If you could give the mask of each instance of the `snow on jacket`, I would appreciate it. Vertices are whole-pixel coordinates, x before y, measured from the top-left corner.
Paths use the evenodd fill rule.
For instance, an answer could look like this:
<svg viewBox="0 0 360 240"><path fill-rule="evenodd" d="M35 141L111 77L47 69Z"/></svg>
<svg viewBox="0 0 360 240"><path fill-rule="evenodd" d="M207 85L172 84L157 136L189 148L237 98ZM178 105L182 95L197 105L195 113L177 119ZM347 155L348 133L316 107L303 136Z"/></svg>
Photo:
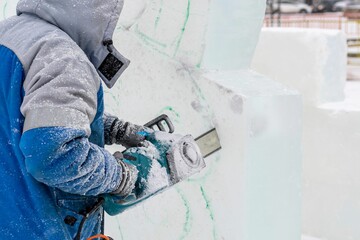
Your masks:
<svg viewBox="0 0 360 240"><path fill-rule="evenodd" d="M0 205L0 239L74 239L81 224L83 224L81 240L100 232L103 211L101 207L94 209L99 200L99 195L112 192L117 188L121 180L121 168L114 157L104 149L103 100L102 79L108 87L112 87L129 63L113 46L111 40L123 4L123 0L20 0L17 7L17 15L0 23ZM87 220L83 216L92 209L94 210Z"/></svg>

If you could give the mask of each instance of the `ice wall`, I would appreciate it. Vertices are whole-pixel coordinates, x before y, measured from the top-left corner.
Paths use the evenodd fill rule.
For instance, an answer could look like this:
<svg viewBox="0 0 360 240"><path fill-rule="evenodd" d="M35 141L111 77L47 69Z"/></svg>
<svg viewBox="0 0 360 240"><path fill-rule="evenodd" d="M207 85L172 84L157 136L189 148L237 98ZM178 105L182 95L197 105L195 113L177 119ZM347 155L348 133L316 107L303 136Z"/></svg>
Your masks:
<svg viewBox="0 0 360 240"><path fill-rule="evenodd" d="M259 32L262 25L265 9L265 0L210 0L209 23L206 38L206 50L204 55L203 64L205 68L212 69L232 70L249 68L252 57L258 40Z"/></svg>
<svg viewBox="0 0 360 240"><path fill-rule="evenodd" d="M263 73L277 81L289 86L297 89L303 94L305 103L315 106L323 103L341 101L344 99L344 89L346 78L346 66L347 58L346 53L347 47L345 34L341 31L333 30L282 28L266 28L262 30L261 35L253 61L252 65L258 72Z"/></svg>
<svg viewBox="0 0 360 240"><path fill-rule="evenodd" d="M106 110L134 123L144 123L162 113L167 113L174 122L177 133L192 133L195 137L216 126L224 149L205 160L208 166L200 174L116 217L107 217L106 222L106 232L115 239L150 239L159 240L178 239L281 240L300 240L300 191L301 155L300 150L301 128L301 99L296 92L255 73L248 69L257 40L265 8L265 1L261 0L221 1L196 0L181 0L169 2L164 0L163 0L125 2L124 14L114 36L115 45L133 62L112 91L106 90L105 98ZM237 71L209 71L209 69L232 70ZM118 149L114 146L111 151Z"/></svg>
<svg viewBox="0 0 360 240"><path fill-rule="evenodd" d="M340 31L295 29L263 29L253 63L253 68L288 86L298 89L304 95L303 159L303 232L320 240L360 239L360 233L358 224L360 220L360 208L358 202L360 197L359 158L360 127L359 123L360 115L360 82L356 81L345 83L346 71L346 37Z"/></svg>
<svg viewBox="0 0 360 240"><path fill-rule="evenodd" d="M159 196L153 198L138 207L115 218L108 219L108 233L120 239L170 239L229 239L256 240L260 239L279 240L300 239L300 184L301 160L300 145L301 101L297 93L254 73L247 69L252 56L263 17L264 2L253 1L229 2L225 13L221 7L217 13L206 1L193 2L181 1L167 5L159 1L148 2L142 17L130 27L120 28L116 36L117 42L124 53L133 60L120 85L107 93L107 101L114 113L140 123L161 113L167 113L174 120L178 132L183 133L189 132L196 136L214 126L217 127L223 147L222 151L206 160L208 165L204 172ZM215 28L222 35L221 25L227 34L231 33L236 37L233 41L219 37L215 40L216 50L208 41L211 33L206 34L207 18L211 22L219 22ZM241 17L228 27L229 19L225 17L229 10L242 6L237 12ZM245 69L231 72L215 71L208 72L207 68L220 69ZM202 64L204 51L206 57L212 65ZM230 68L226 62L233 62ZM210 6L210 17L207 10ZM227 54L222 56L224 50ZM197 68L203 66L202 70Z"/></svg>

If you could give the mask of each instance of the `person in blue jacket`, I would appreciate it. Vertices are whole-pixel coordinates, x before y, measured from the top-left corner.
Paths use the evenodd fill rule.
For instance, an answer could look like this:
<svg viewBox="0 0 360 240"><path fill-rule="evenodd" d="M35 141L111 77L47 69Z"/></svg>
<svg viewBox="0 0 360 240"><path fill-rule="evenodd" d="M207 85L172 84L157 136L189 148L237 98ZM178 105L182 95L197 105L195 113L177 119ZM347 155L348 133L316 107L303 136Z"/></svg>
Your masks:
<svg viewBox="0 0 360 240"><path fill-rule="evenodd" d="M112 38L123 4L123 0L19 0L17 7L17 15L0 22L0 208L0 239L85 239L101 232L103 215L101 195L125 196L134 189L139 168L116 158L103 148L105 144L121 144L127 147L140 146L145 137L139 133L145 128L120 120L115 117L104 114L102 81L111 88L130 62L113 47Z"/></svg>

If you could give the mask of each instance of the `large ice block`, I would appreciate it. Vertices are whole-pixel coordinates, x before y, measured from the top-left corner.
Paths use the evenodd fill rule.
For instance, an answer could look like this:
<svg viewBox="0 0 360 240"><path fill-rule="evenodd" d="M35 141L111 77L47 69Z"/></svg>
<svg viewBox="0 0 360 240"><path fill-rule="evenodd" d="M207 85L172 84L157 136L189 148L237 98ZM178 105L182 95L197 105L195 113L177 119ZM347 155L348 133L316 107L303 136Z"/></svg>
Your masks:
<svg viewBox="0 0 360 240"><path fill-rule="evenodd" d="M290 29L269 29L262 32L253 65L255 69L269 75L287 85L296 88L303 94L305 103L304 112L303 139L303 233L320 240L360 239L360 233L358 224L360 220L360 179L359 168L360 150L359 146L360 138L360 81L354 81L345 83L346 55L345 36L341 33L336 31Z"/></svg>
<svg viewBox="0 0 360 240"><path fill-rule="evenodd" d="M266 0L212 0L210 3L209 21L206 39L206 47L203 60L203 67L207 69L215 69L228 70L245 69L249 68L258 39L259 33L262 26L265 12Z"/></svg>
<svg viewBox="0 0 360 240"><path fill-rule="evenodd" d="M229 222L227 228L229 232L224 239L240 239L253 240L264 239L279 240L300 239L301 231L301 213L300 209L301 201L301 129L302 121L301 98L298 93L272 81L265 77L250 71L235 71L231 72L214 72L205 74L199 83L214 112L221 140L224 147L218 165L219 171L212 176L215 181L208 183L214 198L213 205L218 219ZM222 182L219 186L215 183Z"/></svg>
<svg viewBox="0 0 360 240"><path fill-rule="evenodd" d="M360 176L359 172L360 166L360 150L359 146L360 138L360 127L359 123L360 115L360 82L348 82L345 87L346 99L342 102L322 104L319 108L309 107L304 109L304 139L303 143L304 151L304 159L303 166L304 172L303 205L303 230L306 234L318 237L320 239L334 240L351 239L360 239L360 232L358 224L360 221L360 208L359 204L360 194Z"/></svg>
<svg viewBox="0 0 360 240"><path fill-rule="evenodd" d="M194 1L186 0L175 1L155 0L151 1L139 0L135 0L140 4L129 3L125 0L125 6L123 14L119 21L120 25L124 28L130 27L130 31L134 33L139 40L150 49L165 57L173 58L189 65L195 66L199 66L201 62L205 44L204 39L207 24L209 0L198 0Z"/></svg>
<svg viewBox="0 0 360 240"><path fill-rule="evenodd" d="M288 86L298 89L304 96L304 104L316 105L328 102L340 101L344 99L344 87L346 78L347 48L345 35L341 31L335 30L307 29L275 28L266 28L262 30L259 41L252 64L253 69L271 78Z"/></svg>
<svg viewBox="0 0 360 240"><path fill-rule="evenodd" d="M196 134L206 126L211 127L211 120L214 120L223 146L220 152L206 160L207 168L202 173L170 190L149 200L140 206L115 218L107 219L108 233L118 239L155 239L159 240L166 239L228 239L251 240L265 239L270 240L299 240L301 233L301 215L300 211L301 199L300 185L301 179L301 99L298 93L250 71L209 73L202 75L196 71L190 71L188 75L165 80L151 79L152 84L159 87L159 91L164 94L167 104L171 104L173 110L178 110L182 113L175 116L175 126L182 130ZM154 99L154 106L148 105L141 112L151 114L164 103L145 91L145 87L139 90L145 97ZM119 103L127 101L131 102L137 97L127 94L125 89L119 89ZM188 86L182 84L190 84L186 78L193 79L191 83L198 94L194 95L194 91L187 91ZM127 116L136 110L125 108L120 110ZM156 66L143 64L139 67L145 71ZM206 99L205 106L194 103ZM136 83L130 81L123 85L133 85L136 89ZM160 64L167 69L172 65ZM145 77L137 73L140 80ZM142 79L142 83L147 81Z"/></svg>

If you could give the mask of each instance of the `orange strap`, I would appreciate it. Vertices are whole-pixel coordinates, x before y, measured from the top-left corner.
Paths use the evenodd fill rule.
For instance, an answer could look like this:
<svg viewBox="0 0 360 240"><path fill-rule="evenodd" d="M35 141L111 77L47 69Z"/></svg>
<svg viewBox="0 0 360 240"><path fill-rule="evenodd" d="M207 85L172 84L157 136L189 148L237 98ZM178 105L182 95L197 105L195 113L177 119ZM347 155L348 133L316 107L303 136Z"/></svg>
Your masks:
<svg viewBox="0 0 360 240"><path fill-rule="evenodd" d="M99 234L95 235L91 237L87 238L87 240L91 240L99 238L107 240L113 240L113 239L109 237L102 234Z"/></svg>

